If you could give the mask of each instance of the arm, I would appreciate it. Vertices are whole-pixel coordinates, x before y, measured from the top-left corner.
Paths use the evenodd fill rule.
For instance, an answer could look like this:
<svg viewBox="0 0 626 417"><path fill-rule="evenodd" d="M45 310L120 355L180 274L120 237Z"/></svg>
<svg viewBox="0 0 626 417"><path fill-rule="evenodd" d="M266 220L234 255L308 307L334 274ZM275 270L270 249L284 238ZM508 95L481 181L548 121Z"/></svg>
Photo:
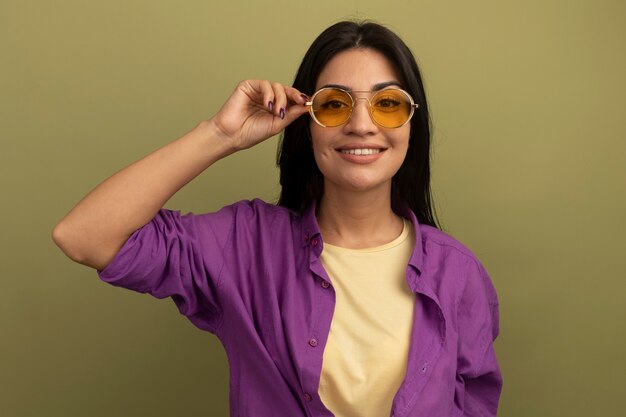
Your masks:
<svg viewBox="0 0 626 417"><path fill-rule="evenodd" d="M297 90L280 84L251 80L241 82L226 103L212 119L202 122L189 133L118 172L99 185L78 203L55 227L52 235L55 242L72 260L100 270L110 262L133 232L151 220L167 200L186 184L218 160L239 150L248 148L278 133L299 116L306 112L305 100ZM285 115L281 109L288 109ZM268 102L273 102L270 110Z"/></svg>

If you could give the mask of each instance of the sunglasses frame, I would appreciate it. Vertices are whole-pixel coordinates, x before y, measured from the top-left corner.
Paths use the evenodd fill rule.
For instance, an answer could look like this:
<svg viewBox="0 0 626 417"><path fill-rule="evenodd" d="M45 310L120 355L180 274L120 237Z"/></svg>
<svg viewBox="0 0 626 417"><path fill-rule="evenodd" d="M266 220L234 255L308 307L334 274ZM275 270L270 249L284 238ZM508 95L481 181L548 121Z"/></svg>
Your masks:
<svg viewBox="0 0 626 417"><path fill-rule="evenodd" d="M347 90L336 87L325 87L316 91L311 98L311 99L304 104L309 107L309 112L313 120L319 125L323 127L329 128L341 126L349 121L353 112L357 100L366 100L368 103L368 110L371 120L380 127L391 129L399 128L407 124L411 119L414 114L415 109L419 107L419 104L415 103L410 94L405 90L398 88L386 88L379 90L362 91L356 90ZM372 106L371 99L372 98L381 93L390 90L399 91L405 95L409 100L411 109L406 121L398 126L391 127L385 126L376 121L372 113ZM326 125L320 122L315 115L313 109L313 103L316 97L319 93L328 90L334 90L342 92L349 96L351 100L351 106L347 117L345 121L336 125ZM353 93L366 93L373 94L371 98L362 97L354 98Z"/></svg>

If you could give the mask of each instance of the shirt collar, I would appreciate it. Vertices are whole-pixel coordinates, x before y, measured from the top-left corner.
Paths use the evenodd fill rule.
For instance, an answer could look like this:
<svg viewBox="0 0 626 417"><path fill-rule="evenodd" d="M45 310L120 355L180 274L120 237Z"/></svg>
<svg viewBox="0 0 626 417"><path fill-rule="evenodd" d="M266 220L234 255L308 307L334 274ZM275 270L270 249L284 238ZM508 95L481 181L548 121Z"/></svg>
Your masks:
<svg viewBox="0 0 626 417"><path fill-rule="evenodd" d="M315 201L303 212L301 219L302 233L302 237L301 241L303 246L307 246L312 238L318 237L320 240L321 238L319 227L316 216L316 203Z"/></svg>
<svg viewBox="0 0 626 417"><path fill-rule="evenodd" d="M421 272L423 263L423 257L422 236L420 226L415 214L407 205L402 205L395 210L397 214L411 221L415 234L414 249L408 264L416 268Z"/></svg>
<svg viewBox="0 0 626 417"><path fill-rule="evenodd" d="M421 272L423 261L423 256L422 237L419 223L413 211L406 205L402 205L395 210L397 214L411 221L415 232L415 244L413 252L409 261L409 264L416 268ZM321 239L320 231L316 216L316 202L313 202L304 212L301 218L302 246L307 246L312 239Z"/></svg>

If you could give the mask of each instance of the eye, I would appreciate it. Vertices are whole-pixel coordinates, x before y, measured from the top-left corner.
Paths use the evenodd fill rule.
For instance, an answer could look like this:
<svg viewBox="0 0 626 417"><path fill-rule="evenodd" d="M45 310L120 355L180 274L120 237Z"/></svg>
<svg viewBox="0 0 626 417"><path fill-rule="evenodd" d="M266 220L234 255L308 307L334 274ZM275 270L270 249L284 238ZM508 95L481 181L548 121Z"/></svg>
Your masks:
<svg viewBox="0 0 626 417"><path fill-rule="evenodd" d="M401 105L401 102L399 101L394 97L389 96L387 97L382 97L378 99L375 103L376 107L390 109Z"/></svg>
<svg viewBox="0 0 626 417"><path fill-rule="evenodd" d="M321 109L332 110L338 110L350 107L350 105L344 101L335 99L329 99L320 105Z"/></svg>
<svg viewBox="0 0 626 417"><path fill-rule="evenodd" d="M379 100L377 100L374 106L375 109L380 112L390 113L394 113L401 109L402 103L394 98L382 98Z"/></svg>

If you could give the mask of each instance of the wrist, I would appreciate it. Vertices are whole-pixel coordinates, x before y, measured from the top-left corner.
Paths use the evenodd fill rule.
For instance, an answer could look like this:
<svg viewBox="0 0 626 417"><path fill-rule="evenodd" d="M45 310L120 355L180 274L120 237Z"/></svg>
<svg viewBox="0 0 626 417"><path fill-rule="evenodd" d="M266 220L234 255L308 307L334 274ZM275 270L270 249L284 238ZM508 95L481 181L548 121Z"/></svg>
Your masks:
<svg viewBox="0 0 626 417"><path fill-rule="evenodd" d="M220 159L236 152L239 149L234 145L232 140L222 132L222 130L218 127L213 118L201 121L193 131L206 142L207 149L210 149L216 152L218 159Z"/></svg>

